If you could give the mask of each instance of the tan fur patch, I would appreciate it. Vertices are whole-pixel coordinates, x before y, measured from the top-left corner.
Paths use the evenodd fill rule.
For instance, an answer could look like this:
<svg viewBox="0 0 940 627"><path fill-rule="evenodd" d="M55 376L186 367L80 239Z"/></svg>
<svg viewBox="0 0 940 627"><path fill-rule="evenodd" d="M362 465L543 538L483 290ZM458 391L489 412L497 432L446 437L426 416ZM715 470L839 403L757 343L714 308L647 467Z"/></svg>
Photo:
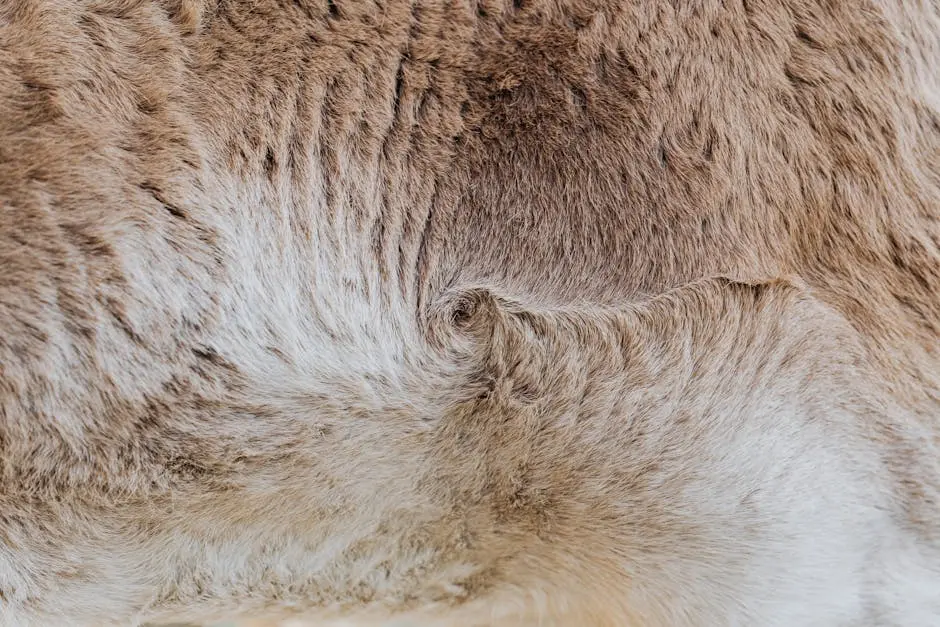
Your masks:
<svg viewBox="0 0 940 627"><path fill-rule="evenodd" d="M446 626L925 625L940 622L940 144L940 12L932 3L787 0L645 2L641 0L6 0L0 4L0 627L111 625L252 618L333 624Z"/></svg>

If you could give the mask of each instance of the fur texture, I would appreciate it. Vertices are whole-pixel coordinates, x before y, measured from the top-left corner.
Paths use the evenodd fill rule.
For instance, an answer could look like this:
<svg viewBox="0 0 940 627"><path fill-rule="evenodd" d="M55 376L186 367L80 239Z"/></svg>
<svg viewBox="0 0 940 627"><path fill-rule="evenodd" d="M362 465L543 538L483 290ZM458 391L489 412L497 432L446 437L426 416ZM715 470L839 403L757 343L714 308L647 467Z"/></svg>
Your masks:
<svg viewBox="0 0 940 627"><path fill-rule="evenodd" d="M927 1L695 0L0 0L0 627L115 626L252 617L299 618L319 624L603 627L757 625L921 627L940 624L940 6Z"/></svg>

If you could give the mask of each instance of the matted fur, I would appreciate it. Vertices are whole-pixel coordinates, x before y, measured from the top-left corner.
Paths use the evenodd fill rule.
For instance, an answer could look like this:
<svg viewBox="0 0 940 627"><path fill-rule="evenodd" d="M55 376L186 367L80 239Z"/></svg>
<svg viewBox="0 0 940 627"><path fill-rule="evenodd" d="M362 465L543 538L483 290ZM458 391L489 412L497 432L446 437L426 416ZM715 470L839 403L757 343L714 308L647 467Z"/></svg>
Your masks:
<svg viewBox="0 0 940 627"><path fill-rule="evenodd" d="M940 625L940 6L917 1L701 0L0 0L0 627L129 626L144 622L293 617L319 624L497 627L861 626Z"/></svg>

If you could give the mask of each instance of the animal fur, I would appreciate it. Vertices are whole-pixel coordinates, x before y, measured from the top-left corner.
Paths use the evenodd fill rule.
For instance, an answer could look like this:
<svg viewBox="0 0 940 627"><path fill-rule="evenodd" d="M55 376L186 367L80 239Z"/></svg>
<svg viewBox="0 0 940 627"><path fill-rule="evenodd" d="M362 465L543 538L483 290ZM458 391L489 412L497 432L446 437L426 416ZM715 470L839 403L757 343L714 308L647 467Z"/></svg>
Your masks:
<svg viewBox="0 0 940 627"><path fill-rule="evenodd" d="M318 624L496 627L940 626L940 7L935 2L891 0L0 0L0 627L117 626L230 618L299 618Z"/></svg>

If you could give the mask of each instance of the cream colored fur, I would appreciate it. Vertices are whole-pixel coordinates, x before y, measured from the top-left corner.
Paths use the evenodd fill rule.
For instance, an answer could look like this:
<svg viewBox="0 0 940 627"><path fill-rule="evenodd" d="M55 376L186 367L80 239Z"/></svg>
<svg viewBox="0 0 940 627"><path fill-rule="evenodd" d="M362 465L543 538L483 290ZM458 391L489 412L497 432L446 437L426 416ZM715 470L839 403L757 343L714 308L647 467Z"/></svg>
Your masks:
<svg viewBox="0 0 940 627"><path fill-rule="evenodd" d="M314 624L498 627L940 626L940 7L930 2L769 0L505 0L0 0L0 627L131 626L152 622L294 618Z"/></svg>

